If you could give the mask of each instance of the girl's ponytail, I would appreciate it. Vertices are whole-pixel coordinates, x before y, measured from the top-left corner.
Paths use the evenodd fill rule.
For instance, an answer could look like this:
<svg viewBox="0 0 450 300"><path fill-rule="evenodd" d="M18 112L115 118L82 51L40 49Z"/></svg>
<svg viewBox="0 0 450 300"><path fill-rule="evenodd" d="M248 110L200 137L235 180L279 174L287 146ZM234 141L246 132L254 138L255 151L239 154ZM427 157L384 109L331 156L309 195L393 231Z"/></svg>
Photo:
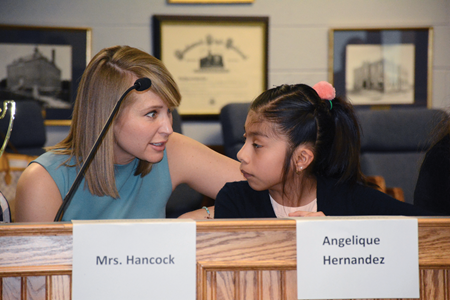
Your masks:
<svg viewBox="0 0 450 300"><path fill-rule="evenodd" d="M316 151L316 160L313 172L319 175L336 178L341 183L347 182L352 183L361 183L366 184L366 180L361 171L360 162L360 135L359 124L356 118L352 105L347 101L341 98L336 98L334 88L328 82L321 82L312 87L319 96L321 103L316 103L317 138L315 147Z"/></svg>

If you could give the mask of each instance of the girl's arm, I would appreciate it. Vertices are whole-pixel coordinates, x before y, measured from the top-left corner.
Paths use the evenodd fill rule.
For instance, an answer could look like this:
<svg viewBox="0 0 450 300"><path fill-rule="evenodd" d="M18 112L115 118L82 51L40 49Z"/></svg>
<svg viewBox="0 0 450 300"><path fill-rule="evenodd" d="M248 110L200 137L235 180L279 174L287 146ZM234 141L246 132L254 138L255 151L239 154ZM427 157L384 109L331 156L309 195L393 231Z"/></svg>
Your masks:
<svg viewBox="0 0 450 300"><path fill-rule="evenodd" d="M16 192L15 205L15 222L53 222L54 219L59 208L62 203L62 197L56 184L48 172L39 163L31 163L25 170L19 179Z"/></svg>
<svg viewBox="0 0 450 300"><path fill-rule="evenodd" d="M213 199L215 199L220 189L228 182L244 180L239 168L239 162L223 155L192 139L177 133L173 133L169 138L167 145L167 154L170 173L173 189L178 185L182 183L186 183L191 187L201 193Z"/></svg>

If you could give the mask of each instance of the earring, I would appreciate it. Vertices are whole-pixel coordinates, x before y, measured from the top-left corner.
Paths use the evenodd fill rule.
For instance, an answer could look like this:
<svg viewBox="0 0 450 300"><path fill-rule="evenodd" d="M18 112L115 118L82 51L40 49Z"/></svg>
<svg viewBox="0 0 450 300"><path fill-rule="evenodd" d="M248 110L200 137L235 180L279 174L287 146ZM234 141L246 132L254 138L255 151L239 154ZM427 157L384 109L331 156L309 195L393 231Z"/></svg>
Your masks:
<svg viewBox="0 0 450 300"><path fill-rule="evenodd" d="M298 176L302 171L303 167L301 166L299 171L297 168L296 173Z"/></svg>

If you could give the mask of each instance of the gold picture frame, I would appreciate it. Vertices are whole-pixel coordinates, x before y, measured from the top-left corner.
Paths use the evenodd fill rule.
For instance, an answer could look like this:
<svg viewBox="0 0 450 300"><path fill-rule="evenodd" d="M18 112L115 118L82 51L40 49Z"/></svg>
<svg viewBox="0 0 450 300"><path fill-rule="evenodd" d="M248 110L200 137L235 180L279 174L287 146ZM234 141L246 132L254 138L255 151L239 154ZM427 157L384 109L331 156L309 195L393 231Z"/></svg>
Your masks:
<svg viewBox="0 0 450 300"><path fill-rule="evenodd" d="M338 28L329 30L329 80L335 87L338 95L345 96L355 105L371 107L384 106L389 107L404 106L431 107L432 91L433 27L407 27L405 28Z"/></svg>
<svg viewBox="0 0 450 300"><path fill-rule="evenodd" d="M263 91L267 89L267 81L268 17L232 17L180 16L154 15L153 20L154 55L164 63L173 76L179 87L182 95L182 101L178 111L185 118L189 116L196 118L203 116L217 117L224 105L231 102L250 102Z"/></svg>
<svg viewBox="0 0 450 300"><path fill-rule="evenodd" d="M9 100L34 99L41 104L46 125L55 126L65 126L70 125L74 102L76 97L78 83L91 57L91 28L51 27L4 25L0 25L0 55L2 59L0 66L0 100Z"/></svg>

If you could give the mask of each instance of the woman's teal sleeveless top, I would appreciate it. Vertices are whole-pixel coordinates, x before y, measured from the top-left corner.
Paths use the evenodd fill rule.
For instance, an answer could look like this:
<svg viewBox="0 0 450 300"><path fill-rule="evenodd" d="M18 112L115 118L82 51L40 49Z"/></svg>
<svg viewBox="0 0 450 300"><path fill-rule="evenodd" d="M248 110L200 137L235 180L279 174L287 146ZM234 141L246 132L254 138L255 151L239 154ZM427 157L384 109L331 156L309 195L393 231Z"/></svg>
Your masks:
<svg viewBox="0 0 450 300"><path fill-rule="evenodd" d="M165 218L165 208L172 191L172 185L169 170L166 152L164 152L164 157L159 163L153 164L151 172L144 177L133 175L138 164L138 158L126 165L115 165L116 183L120 198L115 199L109 196L104 196L100 197L91 194L85 183L84 178L80 183L63 217L63 221L78 220L107 219L134 219ZM49 173L55 182L61 194L63 200L76 177L76 168L61 165L69 156L47 152L36 159L31 163L38 163L44 167Z"/></svg>

